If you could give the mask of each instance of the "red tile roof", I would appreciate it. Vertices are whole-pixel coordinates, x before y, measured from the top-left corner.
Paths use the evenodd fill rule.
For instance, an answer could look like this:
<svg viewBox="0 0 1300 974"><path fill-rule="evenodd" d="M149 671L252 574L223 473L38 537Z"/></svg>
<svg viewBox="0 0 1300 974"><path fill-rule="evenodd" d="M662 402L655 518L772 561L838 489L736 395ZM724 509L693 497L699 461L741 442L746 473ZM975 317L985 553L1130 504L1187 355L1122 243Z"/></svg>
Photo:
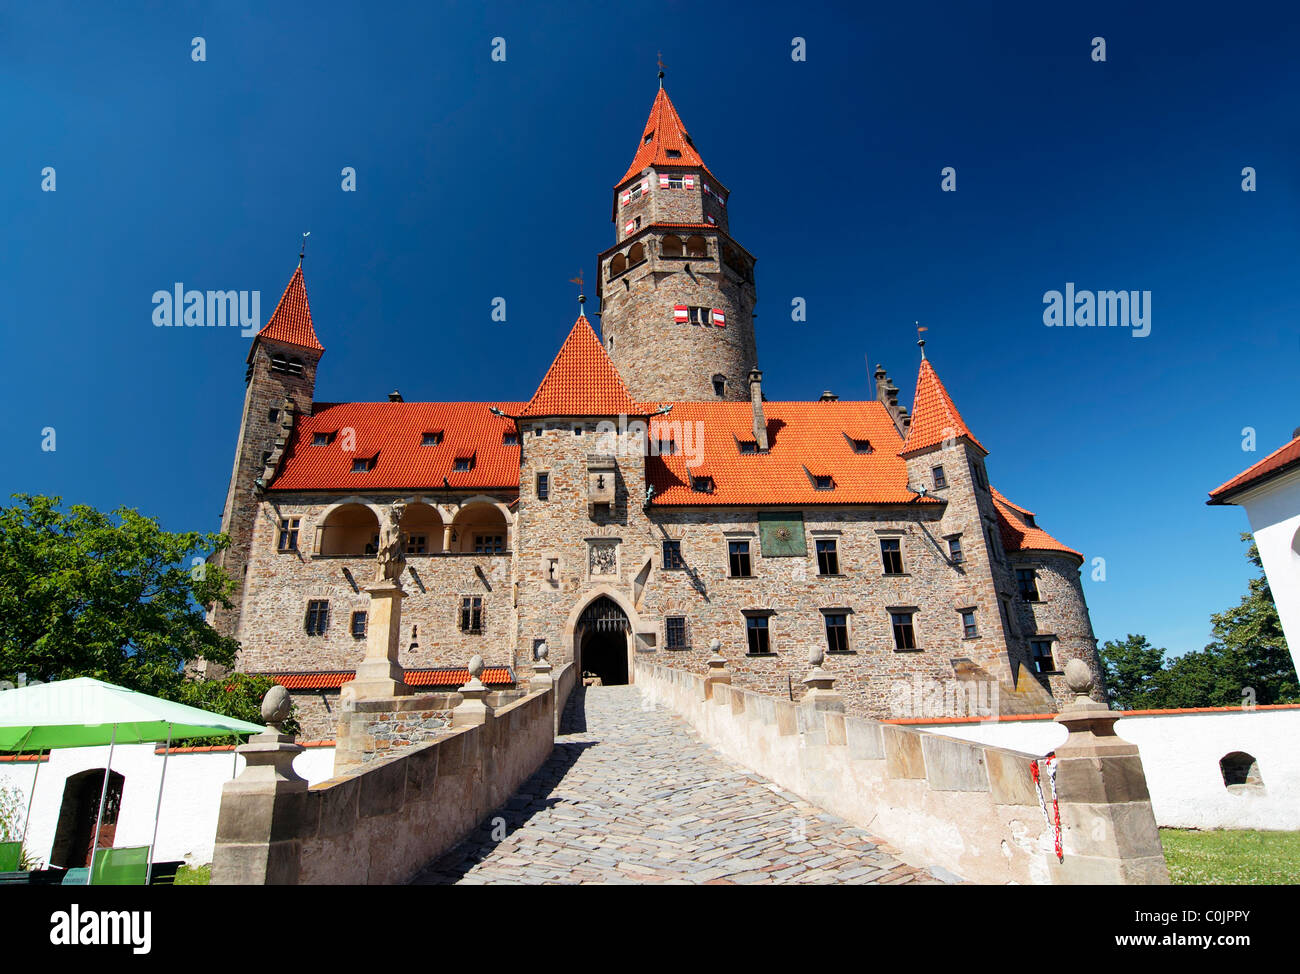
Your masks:
<svg viewBox="0 0 1300 974"><path fill-rule="evenodd" d="M653 103L647 123L641 132L641 142L626 173L617 183L616 188L650 166L689 167L697 166L707 172L707 167L693 145L682 121L664 89L660 88ZM667 154L670 150L678 152L679 156L671 157ZM647 142L646 135L652 135Z"/></svg>
<svg viewBox="0 0 1300 974"><path fill-rule="evenodd" d="M520 415L525 416L619 416L645 414L630 396L622 379L585 316L580 315L534 395Z"/></svg>
<svg viewBox="0 0 1300 974"><path fill-rule="evenodd" d="M462 489L518 489L520 446L504 443L504 434L516 431L513 421L489 413L494 404L508 414L516 413L522 404L388 402L317 404L311 416L299 417L277 474L270 487L275 490L304 490L444 488L444 477L451 488ZM373 470L353 474L353 459L377 457ZM421 446L424 432L443 432L442 442L434 446ZM463 456L475 459L471 471L453 471L454 460ZM335 434L328 445L312 445L316 433ZM352 430L351 443L345 437Z"/></svg>
<svg viewBox="0 0 1300 974"><path fill-rule="evenodd" d="M287 689L298 690L337 689L354 678L356 671L345 671L278 673L258 674L269 676ZM457 688L470 681L467 667L439 667L430 669L411 669L405 671L404 680L407 685L413 687L448 687ZM491 686L513 686L516 680L509 667L486 667L479 679L485 684Z"/></svg>
<svg viewBox="0 0 1300 974"><path fill-rule="evenodd" d="M255 339L270 339L299 347L323 352L324 350L315 333L308 302L301 264L295 270L280 300L266 325L260 330ZM248 357L251 362L252 356L251 349Z"/></svg>
<svg viewBox="0 0 1300 974"><path fill-rule="evenodd" d="M966 437L984 453L988 452L969 430L948 393L928 360L921 360L909 431L901 452L905 455L932 447L949 438Z"/></svg>
<svg viewBox="0 0 1300 974"><path fill-rule="evenodd" d="M1031 526L1026 520L1026 516L1033 517L1032 513L1010 501L994 488L990 488L998 516L1000 533L1004 547L1008 552L1031 551L1044 551L1064 553L1083 560L1082 554L1058 541L1045 531L1035 525Z"/></svg>
<svg viewBox="0 0 1300 974"><path fill-rule="evenodd" d="M878 402L765 402L769 447L768 453L740 454L736 440L752 441L752 404L745 402L675 402L669 414L650 420L652 431L658 426L660 439L668 439L666 430L672 430L678 454L646 457L646 477L655 490L653 506L783 505L940 503L935 497L921 498L907 486L907 465L899 455L902 440L885 408ZM715 485L711 494L692 491L691 476L712 476ZM855 453L846 435L870 440L873 450L866 454ZM834 478L833 490L817 490L808 472ZM687 467L692 454L702 458L702 465ZM702 429L703 443L694 438Z"/></svg>
<svg viewBox="0 0 1300 974"><path fill-rule="evenodd" d="M1219 505L1232 503L1231 496L1300 465L1300 436L1296 436L1288 443L1259 461L1244 471L1210 492L1208 504Z"/></svg>

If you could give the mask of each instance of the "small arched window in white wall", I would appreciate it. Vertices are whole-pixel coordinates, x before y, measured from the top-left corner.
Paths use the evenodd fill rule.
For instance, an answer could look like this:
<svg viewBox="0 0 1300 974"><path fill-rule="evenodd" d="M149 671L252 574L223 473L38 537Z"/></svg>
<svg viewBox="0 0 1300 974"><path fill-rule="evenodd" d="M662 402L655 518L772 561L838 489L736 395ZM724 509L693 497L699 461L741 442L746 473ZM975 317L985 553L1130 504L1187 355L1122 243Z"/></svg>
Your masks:
<svg viewBox="0 0 1300 974"><path fill-rule="evenodd" d="M1219 763L1224 785L1230 793L1243 793L1264 792L1264 785L1257 761L1250 753L1235 751L1224 756Z"/></svg>

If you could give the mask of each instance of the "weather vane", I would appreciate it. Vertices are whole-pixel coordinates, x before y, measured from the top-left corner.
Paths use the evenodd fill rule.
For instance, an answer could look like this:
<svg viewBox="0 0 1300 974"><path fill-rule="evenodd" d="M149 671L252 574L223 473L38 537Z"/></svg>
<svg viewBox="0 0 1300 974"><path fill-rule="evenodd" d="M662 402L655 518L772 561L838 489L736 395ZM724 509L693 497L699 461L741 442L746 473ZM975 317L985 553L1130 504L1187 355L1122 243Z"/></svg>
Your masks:
<svg viewBox="0 0 1300 974"><path fill-rule="evenodd" d="M580 269L577 276L569 281L578 285L579 293L578 298L580 315L582 312L582 307L585 303L585 295L583 292L583 271Z"/></svg>
<svg viewBox="0 0 1300 974"><path fill-rule="evenodd" d="M663 80L665 75L664 68L665 70L665 65L662 59L662 52L658 51L657 62L659 70L658 75L661 89L663 86Z"/></svg>
<svg viewBox="0 0 1300 974"><path fill-rule="evenodd" d="M915 321L918 338L917 343L921 350L921 356L923 360L925 357L924 347L927 341L922 337L922 333L928 330L928 326L920 326L919 321Z"/></svg>
<svg viewBox="0 0 1300 974"><path fill-rule="evenodd" d="M300 265L305 255L305 247L307 238L310 236L310 231L302 233L302 238L300 252Z"/></svg>

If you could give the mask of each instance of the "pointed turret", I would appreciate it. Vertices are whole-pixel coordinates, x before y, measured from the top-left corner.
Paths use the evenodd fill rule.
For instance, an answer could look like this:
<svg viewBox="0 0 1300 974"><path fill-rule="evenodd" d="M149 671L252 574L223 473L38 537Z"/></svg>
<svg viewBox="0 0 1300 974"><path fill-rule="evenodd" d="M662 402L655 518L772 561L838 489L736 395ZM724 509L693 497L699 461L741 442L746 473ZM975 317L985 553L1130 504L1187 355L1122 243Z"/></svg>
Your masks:
<svg viewBox="0 0 1300 974"><path fill-rule="evenodd" d="M900 456L907 456L949 441L965 438L987 456L988 451L973 435L958 411L952 399L929 361L923 358L921 362L910 423Z"/></svg>
<svg viewBox="0 0 1300 974"><path fill-rule="evenodd" d="M300 261L274 311L264 327L255 335L254 344L249 353L248 361L252 361L254 350L259 342L265 340L275 341L300 348L322 353L324 348L317 338L311 315Z"/></svg>
<svg viewBox="0 0 1300 974"><path fill-rule="evenodd" d="M558 416L603 416L642 415L643 411L631 397L621 376L584 315L580 315L529 403L521 413L521 417Z"/></svg>
<svg viewBox="0 0 1300 974"><path fill-rule="evenodd" d="M698 167L708 174L708 170L665 89L661 87L656 94L646 125L642 131L641 142L626 173L617 183L616 188L649 167L656 166L678 167L683 166Z"/></svg>

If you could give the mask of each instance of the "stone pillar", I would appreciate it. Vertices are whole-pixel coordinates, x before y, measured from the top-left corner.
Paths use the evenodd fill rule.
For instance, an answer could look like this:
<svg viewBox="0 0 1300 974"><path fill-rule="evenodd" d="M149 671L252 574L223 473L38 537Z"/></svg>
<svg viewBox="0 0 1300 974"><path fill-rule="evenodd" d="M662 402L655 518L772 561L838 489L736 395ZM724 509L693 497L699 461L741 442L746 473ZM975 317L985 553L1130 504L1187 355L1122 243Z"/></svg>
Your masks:
<svg viewBox="0 0 1300 974"><path fill-rule="evenodd" d="M404 681L404 673L399 663L400 653L401 603L405 595L399 580L383 580L368 586L366 590L370 598L367 616L367 637L365 657L358 666L355 678L342 686L341 697L343 701L349 700L388 698L407 695L411 692Z"/></svg>
<svg viewBox="0 0 1300 974"><path fill-rule="evenodd" d="M537 647L537 657L532 666L533 673L529 685L530 692L554 687L552 674L553 667L549 662L549 646L544 642Z"/></svg>
<svg viewBox="0 0 1300 974"><path fill-rule="evenodd" d="M1170 880L1137 746L1118 737L1113 729L1119 714L1089 697L1095 678L1083 660L1073 659L1065 667L1067 688L1076 695L1074 703L1055 718L1069 730L1069 737L1056 751L1058 766L1056 784L1062 830L1063 859L1050 861L1054 884L1170 884ZM1050 795L1048 781L1044 779L1044 791Z"/></svg>
<svg viewBox="0 0 1300 974"><path fill-rule="evenodd" d="M824 660L824 651L815 645L809 652L810 671L802 681L807 689L802 702L813 706L815 710L844 713L845 707L842 696L833 689L835 680L832 674L823 669L821 664Z"/></svg>
<svg viewBox="0 0 1300 974"><path fill-rule="evenodd" d="M294 885L298 882L301 851L300 833L309 783L296 774L291 762L303 750L290 735L281 734L279 726L293 707L287 691L279 685L271 689L262 704L262 715L269 725L264 733L252 736L249 742L236 748L247 763L239 777L223 785L211 878L212 885Z"/></svg>
<svg viewBox="0 0 1300 974"><path fill-rule="evenodd" d="M721 641L715 638L710 644L712 655L707 662L709 668L704 680L705 692L705 699L713 699L713 685L720 684L731 685L731 674L727 666L727 659L721 655Z"/></svg>
<svg viewBox="0 0 1300 974"><path fill-rule="evenodd" d="M484 661L480 655L476 654L470 660L468 666L470 677L469 681L459 689L463 701L452 711L452 727L481 725L485 723L492 713L491 707L485 701L489 689L478 679L484 669Z"/></svg>

